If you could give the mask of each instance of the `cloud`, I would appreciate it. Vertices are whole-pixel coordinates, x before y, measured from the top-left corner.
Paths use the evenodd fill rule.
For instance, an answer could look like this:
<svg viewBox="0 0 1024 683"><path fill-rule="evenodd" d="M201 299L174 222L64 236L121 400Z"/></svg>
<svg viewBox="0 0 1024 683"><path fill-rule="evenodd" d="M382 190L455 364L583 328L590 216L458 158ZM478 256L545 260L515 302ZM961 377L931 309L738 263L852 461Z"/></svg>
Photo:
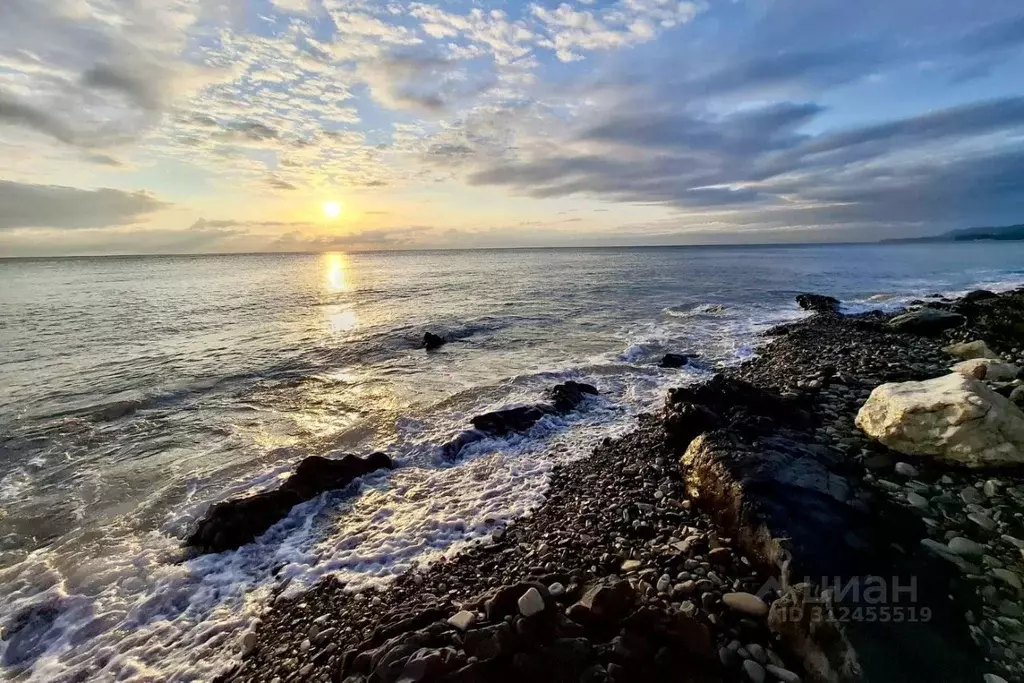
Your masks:
<svg viewBox="0 0 1024 683"><path fill-rule="evenodd" d="M112 189L86 190L64 186L27 184L4 180L0 180L0 230L41 227L59 229L102 228L136 223L146 215L171 206L147 192L128 192Z"/></svg>

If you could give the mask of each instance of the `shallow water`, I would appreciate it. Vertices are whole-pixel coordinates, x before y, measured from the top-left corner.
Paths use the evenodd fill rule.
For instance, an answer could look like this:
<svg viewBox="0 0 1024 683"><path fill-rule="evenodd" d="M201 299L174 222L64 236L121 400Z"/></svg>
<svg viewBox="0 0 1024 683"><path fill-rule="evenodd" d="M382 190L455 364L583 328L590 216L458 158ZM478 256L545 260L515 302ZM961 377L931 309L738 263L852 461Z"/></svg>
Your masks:
<svg viewBox="0 0 1024 683"><path fill-rule="evenodd" d="M933 245L609 249L10 260L0 260L0 587L0 625L19 615L36 615L20 637L0 642L0 670L18 680L207 680L226 665L273 590L287 580L290 593L332 573L356 588L380 583L414 564L448 553L541 503L549 470L560 461L585 455L601 438L630 429L637 413L658 406L666 386L689 382L756 352L760 330L803 315L792 300L801 290L836 294L851 311L897 307L913 297L985 286L998 289L1024 283L1024 243ZM234 551L176 564L181 537L211 502L274 485L302 455L385 450L400 468L306 503L256 543ZM439 451L480 412L538 400L546 388L567 378L594 383L603 395L564 419L548 417L524 435L476 442L450 462ZM700 367L662 371L656 361L667 351L701 353ZM453 340L435 353L414 348L427 328Z"/></svg>

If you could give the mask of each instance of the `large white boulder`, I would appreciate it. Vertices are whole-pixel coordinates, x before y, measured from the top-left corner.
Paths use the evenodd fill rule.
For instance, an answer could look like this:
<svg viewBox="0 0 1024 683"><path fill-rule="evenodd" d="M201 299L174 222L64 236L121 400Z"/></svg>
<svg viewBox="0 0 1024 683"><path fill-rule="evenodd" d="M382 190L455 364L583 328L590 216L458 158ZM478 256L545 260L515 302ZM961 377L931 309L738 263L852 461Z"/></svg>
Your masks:
<svg viewBox="0 0 1024 683"><path fill-rule="evenodd" d="M950 370L975 379L983 379L996 382L1010 381L1018 377L1020 370L1017 366L997 359L987 358L976 358L960 362L951 367Z"/></svg>
<svg viewBox="0 0 1024 683"><path fill-rule="evenodd" d="M943 351L961 359L966 360L977 358L986 358L999 359L998 354L991 350L983 340L975 340L975 341L955 343L944 347Z"/></svg>
<svg viewBox="0 0 1024 683"><path fill-rule="evenodd" d="M986 467L1024 464L1024 415L1019 408L981 382L957 372L933 380L884 384L875 388L856 417L856 424L866 433L892 449L905 454L934 456L943 461L969 467Z"/></svg>

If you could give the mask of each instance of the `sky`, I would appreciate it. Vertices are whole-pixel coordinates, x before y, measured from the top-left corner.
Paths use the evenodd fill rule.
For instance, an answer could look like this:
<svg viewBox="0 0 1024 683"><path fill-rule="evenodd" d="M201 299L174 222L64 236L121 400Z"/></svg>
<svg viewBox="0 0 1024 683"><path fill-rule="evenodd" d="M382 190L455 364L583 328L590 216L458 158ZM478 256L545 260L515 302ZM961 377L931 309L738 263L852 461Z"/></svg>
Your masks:
<svg viewBox="0 0 1024 683"><path fill-rule="evenodd" d="M431 3L418 0L1 0L0 5L0 256L855 241L934 234L953 228L1024 223L1024 4L1017 0L890 0L859 3L816 0L483 0Z"/></svg>

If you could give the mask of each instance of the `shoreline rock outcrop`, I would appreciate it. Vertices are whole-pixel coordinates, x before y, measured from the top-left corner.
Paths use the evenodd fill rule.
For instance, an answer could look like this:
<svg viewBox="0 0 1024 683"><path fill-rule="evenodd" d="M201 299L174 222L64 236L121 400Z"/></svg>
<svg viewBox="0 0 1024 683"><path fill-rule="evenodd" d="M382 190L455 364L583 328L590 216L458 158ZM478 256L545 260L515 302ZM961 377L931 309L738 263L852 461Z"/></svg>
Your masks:
<svg viewBox="0 0 1024 683"><path fill-rule="evenodd" d="M344 488L357 478L381 469L393 469L393 462L384 453L374 453L364 458L348 454L340 459L331 459L318 456L309 456L302 460L288 479L277 489L213 504L184 543L201 553L212 553L235 549L254 540L287 515L293 507L327 491Z"/></svg>

